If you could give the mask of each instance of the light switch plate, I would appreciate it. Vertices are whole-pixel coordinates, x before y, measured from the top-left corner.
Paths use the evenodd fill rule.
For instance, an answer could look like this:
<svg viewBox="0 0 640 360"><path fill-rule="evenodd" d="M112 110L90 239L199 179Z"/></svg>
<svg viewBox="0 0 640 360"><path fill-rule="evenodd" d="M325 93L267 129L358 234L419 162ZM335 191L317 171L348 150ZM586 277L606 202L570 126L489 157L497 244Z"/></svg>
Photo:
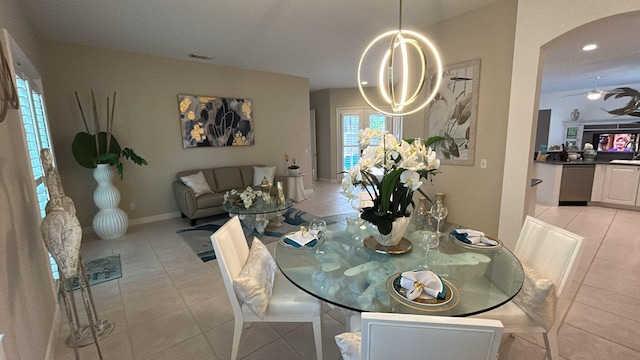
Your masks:
<svg viewBox="0 0 640 360"><path fill-rule="evenodd" d="M480 166L482 168L487 168L487 159L481 159Z"/></svg>

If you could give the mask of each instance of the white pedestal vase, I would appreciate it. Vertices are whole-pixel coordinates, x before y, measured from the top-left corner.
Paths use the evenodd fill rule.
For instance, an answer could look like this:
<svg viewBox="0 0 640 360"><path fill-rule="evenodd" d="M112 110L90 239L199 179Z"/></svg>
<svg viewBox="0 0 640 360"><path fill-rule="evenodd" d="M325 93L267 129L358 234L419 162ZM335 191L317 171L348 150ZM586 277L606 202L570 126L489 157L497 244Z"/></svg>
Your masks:
<svg viewBox="0 0 640 360"><path fill-rule="evenodd" d="M120 200L120 194L116 187L112 184L113 176L113 172L111 166L107 164L98 164L93 173L93 178L97 181L98 185L94 193L94 202L100 210L93 218L93 227L94 231L100 238L105 240L118 238L124 236L128 227L128 216L124 211L118 208Z"/></svg>
<svg viewBox="0 0 640 360"><path fill-rule="evenodd" d="M403 216L395 219L392 224L392 229L390 233L385 235L379 232L377 226L372 223L368 223L372 230L372 235L379 244L383 246L388 247L398 245L403 238L403 236L411 220L411 216Z"/></svg>

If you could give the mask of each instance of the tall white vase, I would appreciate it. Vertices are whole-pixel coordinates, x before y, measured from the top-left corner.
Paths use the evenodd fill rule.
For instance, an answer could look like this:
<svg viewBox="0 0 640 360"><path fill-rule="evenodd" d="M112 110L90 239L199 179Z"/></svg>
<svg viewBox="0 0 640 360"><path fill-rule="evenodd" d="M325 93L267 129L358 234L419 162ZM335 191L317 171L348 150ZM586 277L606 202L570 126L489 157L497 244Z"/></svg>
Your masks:
<svg viewBox="0 0 640 360"><path fill-rule="evenodd" d="M100 238L105 240L118 238L124 236L128 227L128 216L124 211L118 208L120 200L120 194L116 187L112 184L113 176L113 172L111 166L107 164L98 164L93 172L93 176L98 184L93 196L94 202L100 210L93 218L93 227L94 231Z"/></svg>

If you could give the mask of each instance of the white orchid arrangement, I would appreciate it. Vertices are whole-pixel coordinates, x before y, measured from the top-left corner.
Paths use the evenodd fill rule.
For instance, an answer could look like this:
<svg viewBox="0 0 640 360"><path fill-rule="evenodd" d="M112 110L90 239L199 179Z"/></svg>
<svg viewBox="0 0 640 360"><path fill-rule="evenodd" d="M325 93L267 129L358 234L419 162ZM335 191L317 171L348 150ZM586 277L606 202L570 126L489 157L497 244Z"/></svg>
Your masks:
<svg viewBox="0 0 640 360"><path fill-rule="evenodd" d="M342 193L352 199L358 185L368 192L373 200L373 206L362 209L361 218L376 225L381 234L389 234L394 220L399 217L409 215L406 208L413 203L412 199L414 191L418 191L428 199L428 197L419 187L423 184L422 179L432 180L432 176L437 173L440 163L430 145L445 138L438 136L429 138L425 141L419 138L399 141L392 134L367 128L360 131L358 138L360 146L363 150L357 164L351 167L342 181ZM370 146L371 140L376 137L380 137L380 146ZM382 174L381 178L375 175L375 169L379 169Z"/></svg>
<svg viewBox="0 0 640 360"><path fill-rule="evenodd" d="M262 192L261 190L255 190L251 187L247 187L242 193L238 193L238 191L234 189L226 192L224 196L224 202L226 203L235 199L240 198L245 208L249 208L255 203L257 198L262 198L263 201L266 202L270 201L270 194L266 192Z"/></svg>

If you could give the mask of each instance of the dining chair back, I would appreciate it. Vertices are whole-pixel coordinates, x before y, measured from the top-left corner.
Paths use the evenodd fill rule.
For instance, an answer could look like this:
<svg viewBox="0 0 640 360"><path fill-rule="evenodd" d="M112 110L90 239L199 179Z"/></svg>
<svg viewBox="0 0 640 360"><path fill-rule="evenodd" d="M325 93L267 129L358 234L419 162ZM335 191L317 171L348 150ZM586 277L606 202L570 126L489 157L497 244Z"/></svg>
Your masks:
<svg viewBox="0 0 640 360"><path fill-rule="evenodd" d="M496 360L503 330L503 326L499 321L482 319L439 316L386 313L362 313L361 358L370 360L403 359L475 360Z"/></svg>
<svg viewBox="0 0 640 360"><path fill-rule="evenodd" d="M321 301L305 293L293 285L280 271L276 271L270 300L265 315L262 319L255 315L251 309L239 299L234 289L234 280L238 277L247 261L250 251L240 222L237 216L234 216L217 230L211 237L212 243L220 270L233 311L235 320L231 359L236 360L243 328L245 322L311 322L313 328L316 356L318 360L322 360L321 315Z"/></svg>
<svg viewBox="0 0 640 360"><path fill-rule="evenodd" d="M535 271L540 278L550 280L555 286L555 293L557 300L555 304L555 322L547 329L527 315L528 309L524 309L512 301L496 309L475 316L479 318L500 320L503 324L505 333L542 333L545 344L547 359L558 359L557 336L559 328L562 324L572 302L572 297L565 294L565 290L572 281L582 244L583 237L530 216L527 216L520 233L514 252L517 258L524 264Z"/></svg>

